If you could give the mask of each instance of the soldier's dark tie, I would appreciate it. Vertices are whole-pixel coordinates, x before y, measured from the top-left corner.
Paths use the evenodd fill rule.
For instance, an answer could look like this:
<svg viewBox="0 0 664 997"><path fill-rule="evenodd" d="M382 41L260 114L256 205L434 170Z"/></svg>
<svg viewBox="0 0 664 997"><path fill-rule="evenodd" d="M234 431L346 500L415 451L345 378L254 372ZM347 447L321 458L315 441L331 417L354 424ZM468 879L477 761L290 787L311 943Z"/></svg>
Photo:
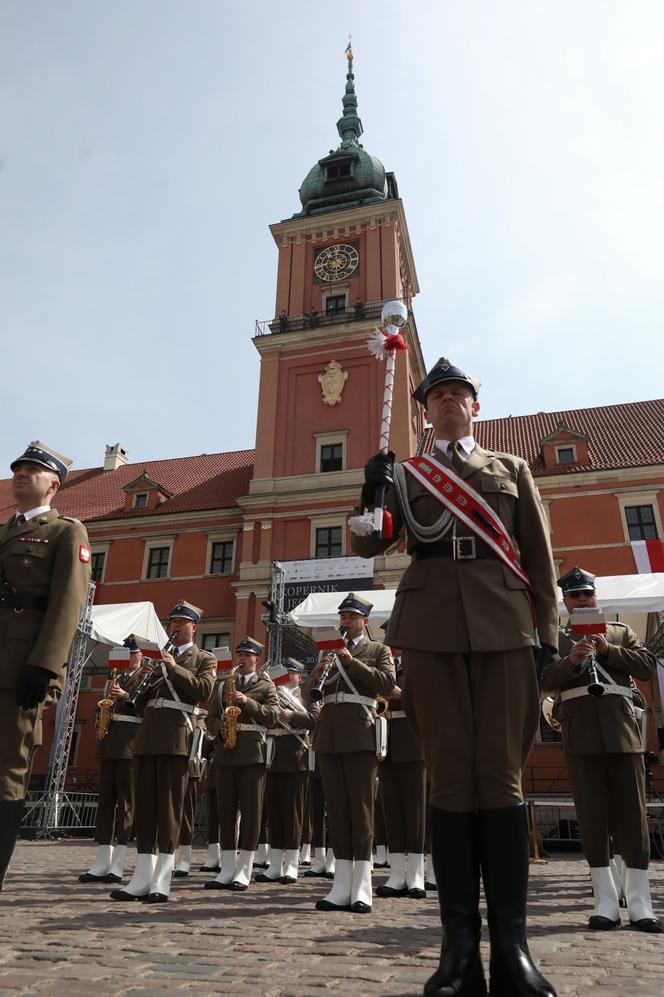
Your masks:
<svg viewBox="0 0 664 997"><path fill-rule="evenodd" d="M15 516L11 525L14 527L22 525L26 522L25 516L21 513L15 514Z"/></svg>
<svg viewBox="0 0 664 997"><path fill-rule="evenodd" d="M451 460L456 471L461 474L465 465L466 461L462 448L458 440L450 444Z"/></svg>

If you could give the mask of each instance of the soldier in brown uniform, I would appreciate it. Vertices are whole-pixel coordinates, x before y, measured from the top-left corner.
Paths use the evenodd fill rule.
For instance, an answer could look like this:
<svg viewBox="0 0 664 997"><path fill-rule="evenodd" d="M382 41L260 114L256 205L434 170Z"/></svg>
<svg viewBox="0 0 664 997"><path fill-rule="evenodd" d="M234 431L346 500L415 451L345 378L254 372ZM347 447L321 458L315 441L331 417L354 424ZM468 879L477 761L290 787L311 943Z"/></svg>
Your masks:
<svg viewBox="0 0 664 997"><path fill-rule="evenodd" d="M78 877L80 882L122 882L127 849L133 826L134 810L133 745L141 720L124 705L145 675L145 669L141 667L142 653L134 637L130 636L123 642L130 652L129 668L123 670L107 691L108 696L114 703L107 734L97 743L96 755L99 760L99 789L95 838L97 842L97 852L95 862L89 870Z"/></svg>
<svg viewBox="0 0 664 997"><path fill-rule="evenodd" d="M309 748L308 730L313 730L320 709L314 703L307 708L303 703L298 688L304 666L294 658L287 658L281 666L274 666L269 672L271 679L284 668L289 673L289 681L276 685L279 704L278 725L267 735L273 739L274 751L267 777L266 794L269 815L270 843L269 863L266 871L255 876L258 882L279 882L284 885L294 883L298 876L299 845L302 833L306 789L308 780Z"/></svg>
<svg viewBox="0 0 664 997"><path fill-rule="evenodd" d="M424 854L426 811L426 770L422 749L403 708L402 699L403 671L401 650L392 646L391 651L395 663L397 684L389 697L389 707L386 717L388 725L387 756L378 767L379 791L383 806L387 842L390 858L391 874L385 884L377 888L376 892L379 897L407 896L413 899L423 899L426 895L424 884Z"/></svg>
<svg viewBox="0 0 664 997"><path fill-rule="evenodd" d="M387 697L395 685L395 671L389 650L383 643L367 639L365 629L372 604L350 592L339 606L340 623L346 630L346 646L333 656L324 656L314 669L309 683L319 682L329 666L331 671L325 684L322 710L313 736L313 745L318 757L328 813L329 836L336 860L333 886L329 894L315 904L318 911L350 910L356 913L370 912L372 903L371 868L377 762L375 721L378 696Z"/></svg>
<svg viewBox="0 0 664 997"><path fill-rule="evenodd" d="M481 871L487 903L491 946L491 997L549 996L555 992L531 962L525 933L528 868L528 828L521 784L522 770L538 726L539 702L534 647L547 645L550 656L557 646L558 622L555 580L547 521L528 466L516 456L481 449L472 436L472 421L479 411L478 383L442 357L413 394L424 406L437 438L433 457L421 455L394 466L394 455L376 454L365 467L364 505L374 506L377 488L387 487L386 506L393 516L394 538L404 533L412 560L399 585L387 634L388 643L402 648L405 668L404 706L422 745L431 780L430 830L445 940L438 969L424 987L427 996L487 992L480 954L479 880ZM393 539L352 536L355 553L370 557L395 544Z"/></svg>
<svg viewBox="0 0 664 997"><path fill-rule="evenodd" d="M188 778L190 753L194 736L194 727L199 725L203 713L198 704L207 700L212 692L216 671L216 661L213 655L196 647L193 639L203 611L182 600L170 612L168 624L175 655L163 651L161 663L156 667L151 684L141 696L137 709L143 709L143 721L134 745L136 792L135 815L137 858L133 877L124 889L111 891L111 898L120 901L132 901L144 897L149 904L168 901Z"/></svg>
<svg viewBox="0 0 664 997"><path fill-rule="evenodd" d="M221 836L221 868L218 876L204 885L205 889L247 890L250 881L260 828L266 775L267 751L267 730L276 724L278 711L277 693L273 683L264 672L257 673L257 664L264 645L247 635L235 648L237 666L233 671L234 691L228 703L227 678L219 685L218 695L211 701L208 719L208 733L216 737L214 757ZM241 709L236 719L236 744L230 747L225 710L229 705ZM236 814L240 810L239 851L236 856Z"/></svg>
<svg viewBox="0 0 664 997"><path fill-rule="evenodd" d="M60 515L51 506L72 462L36 440L10 465L13 472L12 491L17 504L16 514L0 528L0 638L3 662L0 671L0 890L12 855L23 812L34 750L41 744L43 710L54 703L62 690L71 644L87 599L90 574L90 554L87 533L81 522Z"/></svg>
<svg viewBox="0 0 664 997"><path fill-rule="evenodd" d="M626 866L624 888L631 928L658 934L664 930L652 911L648 878L650 847L645 801L645 773L640 729L635 708L631 675L643 680L650 680L657 669L657 661L628 626L611 622L604 633L574 641L567 627L560 630L560 658L548 664L543 674L543 690L557 693L556 718L562 725L562 746L570 777L583 848L590 868L595 904L588 926L599 931L614 928L620 925L619 898L609 864L612 832ZM575 566L558 580L567 610L596 607L595 576ZM595 655L598 680L604 687L604 695L589 695L589 663Z"/></svg>

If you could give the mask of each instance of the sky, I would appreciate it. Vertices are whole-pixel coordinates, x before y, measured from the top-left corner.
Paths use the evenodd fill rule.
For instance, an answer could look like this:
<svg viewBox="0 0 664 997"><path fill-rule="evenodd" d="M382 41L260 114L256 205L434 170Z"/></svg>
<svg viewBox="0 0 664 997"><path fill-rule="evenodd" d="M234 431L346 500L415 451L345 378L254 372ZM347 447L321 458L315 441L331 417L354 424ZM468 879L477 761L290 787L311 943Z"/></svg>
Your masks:
<svg viewBox="0 0 664 997"><path fill-rule="evenodd" d="M412 304L427 367L444 354L480 380L483 418L651 399L662 396L664 295L664 130L662 124L664 5L655 0L340 0L333 5L307 0L243 0L0 0L0 346L2 354L0 469L38 437L86 468L102 464L105 444L121 443L132 462L253 447L260 358L252 342L254 323L274 316L276 248L267 226L299 211L298 188L311 166L336 146L350 32L364 146L394 172L403 198L421 291Z"/></svg>

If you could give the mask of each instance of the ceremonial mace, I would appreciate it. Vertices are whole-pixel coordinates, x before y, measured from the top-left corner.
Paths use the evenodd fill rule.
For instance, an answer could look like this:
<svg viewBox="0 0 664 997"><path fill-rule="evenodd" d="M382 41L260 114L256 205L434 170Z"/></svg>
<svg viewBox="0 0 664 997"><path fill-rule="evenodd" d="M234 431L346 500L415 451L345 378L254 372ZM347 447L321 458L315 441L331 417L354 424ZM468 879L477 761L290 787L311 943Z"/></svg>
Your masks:
<svg viewBox="0 0 664 997"><path fill-rule="evenodd" d="M385 454L389 453L389 442L396 357L396 353L407 349L407 345L400 331L408 320L408 311L404 304L396 299L384 304L381 313L382 328L376 328L368 342L369 352L379 361L386 360L384 392L379 441L379 451ZM380 486L376 491L374 511L365 511L360 515L349 518L349 527L356 535L365 536L371 535L373 539L387 539L391 537L391 521L388 522L389 513L384 511L385 486Z"/></svg>

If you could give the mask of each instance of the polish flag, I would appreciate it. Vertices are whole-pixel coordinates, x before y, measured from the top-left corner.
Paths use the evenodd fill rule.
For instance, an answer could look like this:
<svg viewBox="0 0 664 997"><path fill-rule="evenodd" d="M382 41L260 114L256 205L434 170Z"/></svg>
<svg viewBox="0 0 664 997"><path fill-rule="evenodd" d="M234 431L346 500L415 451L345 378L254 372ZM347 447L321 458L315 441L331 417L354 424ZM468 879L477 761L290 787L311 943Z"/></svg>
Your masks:
<svg viewBox="0 0 664 997"><path fill-rule="evenodd" d="M570 617L570 626L572 635L579 637L590 636L598 634L604 634L606 630L605 618L603 612L593 607L579 607L573 611Z"/></svg>
<svg viewBox="0 0 664 997"><path fill-rule="evenodd" d="M213 648L211 653L215 656L217 663L217 671L222 671L229 670L233 667L231 650L228 646Z"/></svg>
<svg viewBox="0 0 664 997"><path fill-rule="evenodd" d="M664 572L664 545L662 541L658 539L646 540L632 541L631 545L638 573L651 573Z"/></svg>
<svg viewBox="0 0 664 997"><path fill-rule="evenodd" d="M276 687L277 686L282 685L289 681L290 675L286 668L282 665L272 665L268 670L268 675Z"/></svg>
<svg viewBox="0 0 664 997"><path fill-rule="evenodd" d="M109 653L108 668L118 670L128 669L130 665L130 650L128 647L120 646L112 647Z"/></svg>
<svg viewBox="0 0 664 997"><path fill-rule="evenodd" d="M346 646L344 639L337 629L333 627L322 627L313 629L313 638L317 646L319 652L327 652L341 650Z"/></svg>

